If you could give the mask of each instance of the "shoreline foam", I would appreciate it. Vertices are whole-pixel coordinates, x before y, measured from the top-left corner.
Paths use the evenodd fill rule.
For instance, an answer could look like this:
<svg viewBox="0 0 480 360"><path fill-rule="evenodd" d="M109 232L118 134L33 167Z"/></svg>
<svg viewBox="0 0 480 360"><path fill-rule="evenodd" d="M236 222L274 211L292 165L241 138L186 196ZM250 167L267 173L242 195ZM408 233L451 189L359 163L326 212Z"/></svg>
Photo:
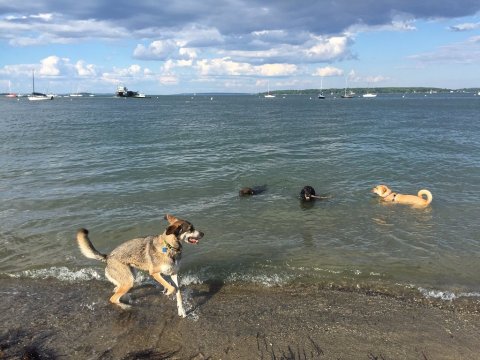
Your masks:
<svg viewBox="0 0 480 360"><path fill-rule="evenodd" d="M290 276L283 276L276 274L246 274L234 273L230 274L223 279L212 278L187 273L180 276L180 286L200 285L213 282L231 285L241 284L265 287L292 287L299 285L325 289L340 289L347 291L365 293L377 293L393 297L424 299L433 299L447 302L463 298L474 301L480 298L480 292L458 289L440 289L430 286L422 286L410 284L393 284L386 281L368 281L337 279L337 281L328 278L321 281L311 281ZM70 283L83 282L93 280L104 281L108 283L103 273L103 269L87 268L71 269L65 266L55 266L48 268L35 269L12 273L0 273L0 279L4 276L14 279L38 279L42 280L51 279ZM157 284L145 273L138 270L135 281L136 286L150 284Z"/></svg>

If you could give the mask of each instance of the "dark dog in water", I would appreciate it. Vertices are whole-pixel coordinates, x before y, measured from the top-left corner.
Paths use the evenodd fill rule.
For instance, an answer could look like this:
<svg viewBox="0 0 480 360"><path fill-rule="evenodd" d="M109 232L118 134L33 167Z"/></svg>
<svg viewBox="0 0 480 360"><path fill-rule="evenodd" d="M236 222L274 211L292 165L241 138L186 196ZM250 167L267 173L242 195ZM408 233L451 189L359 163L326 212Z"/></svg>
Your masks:
<svg viewBox="0 0 480 360"><path fill-rule="evenodd" d="M262 185L262 186L249 187L245 187L239 190L239 196L246 196L257 195L262 193L266 191L266 185Z"/></svg>
<svg viewBox="0 0 480 360"><path fill-rule="evenodd" d="M305 186L304 186L300 193L300 196L301 200L306 201L312 201L316 199L320 199L319 200L328 198L328 196L320 196L316 195L315 189L311 186L307 186L309 185Z"/></svg>

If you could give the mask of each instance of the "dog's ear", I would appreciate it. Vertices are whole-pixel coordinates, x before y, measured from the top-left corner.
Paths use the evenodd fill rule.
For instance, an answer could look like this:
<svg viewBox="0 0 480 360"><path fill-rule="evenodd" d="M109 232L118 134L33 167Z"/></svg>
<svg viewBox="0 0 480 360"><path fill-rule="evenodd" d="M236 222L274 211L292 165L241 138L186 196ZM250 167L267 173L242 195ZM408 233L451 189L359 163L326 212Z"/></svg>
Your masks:
<svg viewBox="0 0 480 360"><path fill-rule="evenodd" d="M182 225L174 224L169 226L166 230L166 235L170 235L173 234L178 237L181 234L190 230L191 226L189 223L185 222L184 222L180 224Z"/></svg>
<svg viewBox="0 0 480 360"><path fill-rule="evenodd" d="M170 225L174 224L174 223L179 220L176 217L169 214L166 214L164 217L164 219L168 221Z"/></svg>
<svg viewBox="0 0 480 360"><path fill-rule="evenodd" d="M178 228L179 230L179 226L175 225L170 225L166 230L166 235L170 235L173 234L177 236L178 235L177 232Z"/></svg>

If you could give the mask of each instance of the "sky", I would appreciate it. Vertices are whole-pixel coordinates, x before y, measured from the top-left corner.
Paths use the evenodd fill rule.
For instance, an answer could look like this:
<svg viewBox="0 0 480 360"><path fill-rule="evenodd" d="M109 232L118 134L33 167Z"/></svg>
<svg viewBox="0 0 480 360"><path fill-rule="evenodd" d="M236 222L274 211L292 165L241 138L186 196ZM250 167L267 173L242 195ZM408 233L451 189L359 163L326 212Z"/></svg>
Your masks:
<svg viewBox="0 0 480 360"><path fill-rule="evenodd" d="M0 0L0 92L30 93L34 70L36 91L56 93L88 92L113 94L118 84L146 94L167 94L211 92L258 93L266 90L359 87L437 87L454 89L480 87L480 0L474 0L249 0L168 0L81 0L32 0L12 1Z"/></svg>

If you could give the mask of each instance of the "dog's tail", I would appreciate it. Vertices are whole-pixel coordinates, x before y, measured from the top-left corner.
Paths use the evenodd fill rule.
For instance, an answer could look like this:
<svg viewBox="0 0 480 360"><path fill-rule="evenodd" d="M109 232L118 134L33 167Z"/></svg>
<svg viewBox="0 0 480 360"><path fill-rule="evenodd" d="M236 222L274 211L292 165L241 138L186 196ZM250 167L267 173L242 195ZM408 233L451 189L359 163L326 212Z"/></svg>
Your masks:
<svg viewBox="0 0 480 360"><path fill-rule="evenodd" d="M425 189L423 189L418 192L418 196L422 198L426 201L425 206L429 205L431 202L433 198L433 197L430 191ZM423 196L424 195L428 198L423 198Z"/></svg>
<svg viewBox="0 0 480 360"><path fill-rule="evenodd" d="M85 257L101 261L106 261L107 255L101 253L96 250L90 240L88 236L88 230L83 228L82 228L77 231L77 242L81 252Z"/></svg>

